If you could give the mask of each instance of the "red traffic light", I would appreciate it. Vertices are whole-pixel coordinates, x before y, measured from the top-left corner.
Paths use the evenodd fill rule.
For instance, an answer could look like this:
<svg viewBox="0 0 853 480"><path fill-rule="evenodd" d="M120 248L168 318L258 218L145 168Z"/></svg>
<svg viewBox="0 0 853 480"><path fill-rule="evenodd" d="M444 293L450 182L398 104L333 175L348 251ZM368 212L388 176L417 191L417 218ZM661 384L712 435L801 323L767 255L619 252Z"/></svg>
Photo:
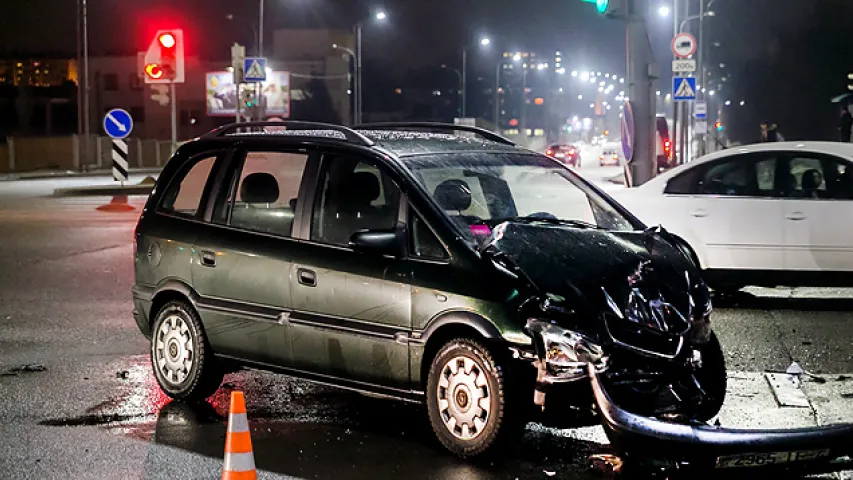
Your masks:
<svg viewBox="0 0 853 480"><path fill-rule="evenodd" d="M165 72L160 65L156 64L147 64L144 68L145 73L149 78L154 79L159 79L163 78Z"/></svg>
<svg viewBox="0 0 853 480"><path fill-rule="evenodd" d="M159 36L158 39L159 44L164 48L170 49L176 46L176 41L175 36L171 33L164 33Z"/></svg>

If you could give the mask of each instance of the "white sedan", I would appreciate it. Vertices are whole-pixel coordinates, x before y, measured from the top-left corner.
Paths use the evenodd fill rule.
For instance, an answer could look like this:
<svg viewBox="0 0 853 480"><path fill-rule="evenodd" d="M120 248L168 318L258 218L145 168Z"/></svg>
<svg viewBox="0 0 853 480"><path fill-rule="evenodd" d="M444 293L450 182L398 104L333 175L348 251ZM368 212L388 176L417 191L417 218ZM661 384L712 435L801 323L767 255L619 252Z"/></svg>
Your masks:
<svg viewBox="0 0 853 480"><path fill-rule="evenodd" d="M822 142L781 142L743 146L717 152L671 170L636 188L610 193L647 225L660 225L685 239L694 250L711 286L721 290L734 290L747 285L777 286L784 285L853 286L853 144Z"/></svg>

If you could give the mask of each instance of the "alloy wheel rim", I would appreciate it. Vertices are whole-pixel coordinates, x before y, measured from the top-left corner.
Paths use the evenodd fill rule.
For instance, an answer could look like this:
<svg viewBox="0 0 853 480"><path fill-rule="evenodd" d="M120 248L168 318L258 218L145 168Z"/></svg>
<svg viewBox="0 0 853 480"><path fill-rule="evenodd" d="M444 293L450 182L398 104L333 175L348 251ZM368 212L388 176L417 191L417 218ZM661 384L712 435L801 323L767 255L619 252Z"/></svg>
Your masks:
<svg viewBox="0 0 853 480"><path fill-rule="evenodd" d="M473 440L482 433L489 421L491 410L491 393L485 373L472 359L462 356L457 356L445 363L440 372L437 391L438 411L444 425L453 436L462 440Z"/></svg>
<svg viewBox="0 0 853 480"><path fill-rule="evenodd" d="M161 324L156 333L154 353L157 368L166 382L172 385L179 385L187 379L195 358L192 337L187 323L177 315L169 315Z"/></svg>

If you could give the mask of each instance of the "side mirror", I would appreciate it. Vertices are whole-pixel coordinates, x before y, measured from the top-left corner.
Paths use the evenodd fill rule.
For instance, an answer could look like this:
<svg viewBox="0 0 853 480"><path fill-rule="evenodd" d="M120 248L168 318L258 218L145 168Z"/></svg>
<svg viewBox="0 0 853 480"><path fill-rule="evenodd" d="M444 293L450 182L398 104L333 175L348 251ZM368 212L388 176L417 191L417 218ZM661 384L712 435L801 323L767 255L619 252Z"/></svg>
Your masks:
<svg viewBox="0 0 853 480"><path fill-rule="evenodd" d="M401 257L403 253L403 239L405 238L402 231L398 229L390 230L364 230L353 233L350 238L349 245L354 250L358 252L365 253Z"/></svg>

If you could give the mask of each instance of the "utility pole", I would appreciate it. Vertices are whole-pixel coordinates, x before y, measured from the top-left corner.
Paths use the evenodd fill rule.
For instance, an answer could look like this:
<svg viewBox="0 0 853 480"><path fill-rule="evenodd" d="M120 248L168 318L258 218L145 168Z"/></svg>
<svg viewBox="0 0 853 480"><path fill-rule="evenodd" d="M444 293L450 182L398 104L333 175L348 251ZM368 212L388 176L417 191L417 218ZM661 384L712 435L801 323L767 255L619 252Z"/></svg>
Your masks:
<svg viewBox="0 0 853 480"><path fill-rule="evenodd" d="M654 142L655 112L653 107L655 103L653 87L655 64L648 34L645 23L645 9L640 0L626 0L625 5L627 69L627 77L630 101L634 119L633 157L628 166L630 174L630 186L639 186L653 178L656 173L656 151Z"/></svg>
<svg viewBox="0 0 853 480"><path fill-rule="evenodd" d="M362 22L359 22L356 26L356 51L355 68L356 72L355 79L355 86L356 90L355 95L355 112L356 124L361 124L362 122L362 73Z"/></svg>
<svg viewBox="0 0 853 480"><path fill-rule="evenodd" d="M495 80L493 114L493 122L496 130L499 131L499 121L500 109L499 105L500 73L503 66L503 62L498 62L496 69Z"/></svg>
<svg viewBox="0 0 853 480"><path fill-rule="evenodd" d="M84 157L88 163L92 161L89 157L90 147L90 119L89 96L90 91L89 68L88 37L88 15L87 0L82 0L82 17L83 39L83 91L82 95L83 99L83 124L84 146Z"/></svg>
<svg viewBox="0 0 853 480"><path fill-rule="evenodd" d="M467 118L467 52L468 48L467 45L462 48L462 91L461 93L462 99L461 118Z"/></svg>
<svg viewBox="0 0 853 480"><path fill-rule="evenodd" d="M706 0L699 0L699 28L698 51L698 65L699 79L697 91L697 97L707 102L707 97L705 93L708 89L706 85L704 46L704 24L706 13L705 8ZM698 141L697 150L697 157L705 154L705 133L699 133L696 137ZM696 132L695 125L696 121L694 117L694 132Z"/></svg>
<svg viewBox="0 0 853 480"><path fill-rule="evenodd" d="M670 132L671 142L671 146L673 157L673 164L678 165L681 163L679 159L678 149L677 147L681 143L677 141L678 137L678 121L680 105L673 97L673 122L672 129ZM679 7L682 0L674 0L673 13L673 38L678 34L679 24Z"/></svg>

